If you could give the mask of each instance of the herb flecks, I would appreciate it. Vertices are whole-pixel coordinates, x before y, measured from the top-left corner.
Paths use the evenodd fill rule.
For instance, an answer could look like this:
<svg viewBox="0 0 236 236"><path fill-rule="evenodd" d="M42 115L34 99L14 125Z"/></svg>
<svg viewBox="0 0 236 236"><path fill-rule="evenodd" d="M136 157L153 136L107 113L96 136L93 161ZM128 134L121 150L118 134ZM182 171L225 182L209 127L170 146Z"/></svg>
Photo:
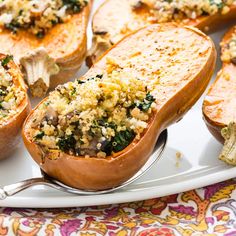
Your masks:
<svg viewBox="0 0 236 236"><path fill-rule="evenodd" d="M6 89L2 88L0 90L0 96L6 96L7 94Z"/></svg>
<svg viewBox="0 0 236 236"><path fill-rule="evenodd" d="M3 2L3 6L1 9L1 15L6 15L9 17L2 17L0 20L0 25L8 29L15 34L21 29L26 30L33 34L38 38L43 38L50 29L57 24L65 22L69 19L70 15L78 13L88 4L88 0L60 0L56 1L54 0L40 1L36 1L32 5L32 1L26 0L9 0Z"/></svg>
<svg viewBox="0 0 236 236"><path fill-rule="evenodd" d="M122 150L128 146L134 138L135 136L135 134L133 130L124 130L126 131L122 131L117 133L116 134L113 140L112 139L112 144L113 150L114 152L118 152Z"/></svg>
<svg viewBox="0 0 236 236"><path fill-rule="evenodd" d="M59 138L59 139L57 143L58 147L59 145L60 150L64 151L65 152L72 150L74 150L75 149L76 141L73 135L70 135L70 136Z"/></svg>
<svg viewBox="0 0 236 236"><path fill-rule="evenodd" d="M209 0L210 1L210 5L215 5L219 8L217 9L222 9L224 6L224 2L223 1Z"/></svg>
<svg viewBox="0 0 236 236"><path fill-rule="evenodd" d="M73 13L77 13L81 11L82 8L88 4L88 1L86 0L82 1L76 0L63 0L63 4L68 7L67 8L67 9L72 11Z"/></svg>
<svg viewBox="0 0 236 236"><path fill-rule="evenodd" d="M109 141L107 140L104 141L101 150L104 152L108 155L111 155L113 152L116 153L123 150L124 149L132 142L135 137L135 134L133 130L126 130L124 131L116 132L115 136Z"/></svg>
<svg viewBox="0 0 236 236"><path fill-rule="evenodd" d="M35 134L35 138L34 136L35 140L41 140L45 134L42 130L41 132L39 132L36 136Z"/></svg>
<svg viewBox="0 0 236 236"><path fill-rule="evenodd" d="M34 131L43 130L49 135L40 141L40 145L50 146L52 149L56 148L71 155L79 156L105 158L105 157L121 151L127 147L135 138L139 139L148 125L148 121L151 116L153 107L152 104L155 100L149 91L146 81L131 76L124 72L118 71L110 75L106 74L97 74L68 83L58 87L49 97L50 105L54 109L58 116L58 121L55 125L51 123L44 117L39 127ZM42 110L47 109L42 104Z"/></svg>
<svg viewBox="0 0 236 236"><path fill-rule="evenodd" d="M149 93L147 93L146 97L141 103L137 104L137 106L140 110L145 112L148 111L152 104L155 100L155 98Z"/></svg>
<svg viewBox="0 0 236 236"><path fill-rule="evenodd" d="M6 57L1 60L1 64L3 67L7 66L8 63L12 60L13 60L13 56L11 55L6 55Z"/></svg>
<svg viewBox="0 0 236 236"><path fill-rule="evenodd" d="M96 76L85 79L87 80L83 79L85 80L77 79L77 83L79 84L83 84L89 81L100 79L101 79L103 78L103 74L97 74Z"/></svg>

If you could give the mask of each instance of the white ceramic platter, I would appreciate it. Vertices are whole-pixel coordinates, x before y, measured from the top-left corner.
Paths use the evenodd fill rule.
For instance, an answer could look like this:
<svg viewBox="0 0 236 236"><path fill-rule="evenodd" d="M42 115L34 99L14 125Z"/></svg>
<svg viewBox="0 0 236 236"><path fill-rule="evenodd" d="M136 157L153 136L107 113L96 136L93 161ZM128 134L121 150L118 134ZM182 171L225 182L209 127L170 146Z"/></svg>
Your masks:
<svg viewBox="0 0 236 236"><path fill-rule="evenodd" d="M229 166L218 160L218 155L222 147L209 133L202 119L201 107L202 103L202 98L179 123L172 126L168 129L168 142L162 159L153 166L141 179L119 191L107 194L90 196L79 196L57 191L44 186L34 187L0 202L0 206L44 208L61 207L86 206L127 202L152 198L181 192L208 185L228 179L236 177L236 167ZM22 143L10 158L0 162L0 186L14 183L28 178L40 176L40 172L38 166L33 162ZM211 35L217 46L226 29L230 26L226 25L224 30ZM176 165L177 159L175 154L179 151L182 155L178 165ZM84 74L87 69L84 65L77 76ZM91 30L89 27L88 32L89 46L91 39ZM95 0L94 9L103 1ZM218 71L220 67L219 61L216 70Z"/></svg>

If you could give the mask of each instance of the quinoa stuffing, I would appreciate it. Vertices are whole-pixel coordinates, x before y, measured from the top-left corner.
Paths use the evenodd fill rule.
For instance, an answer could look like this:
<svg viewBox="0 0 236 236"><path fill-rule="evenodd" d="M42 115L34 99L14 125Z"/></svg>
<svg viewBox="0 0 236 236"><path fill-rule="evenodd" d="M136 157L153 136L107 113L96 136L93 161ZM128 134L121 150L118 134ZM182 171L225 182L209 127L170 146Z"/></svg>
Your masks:
<svg viewBox="0 0 236 236"><path fill-rule="evenodd" d="M227 62L227 63L231 62L235 64L236 64L236 33L234 33L231 39L226 45L221 45L224 46L224 50L221 58L223 62Z"/></svg>
<svg viewBox="0 0 236 236"><path fill-rule="evenodd" d="M229 12L230 8L229 8L232 4L236 4L236 0L131 0L131 3L134 10L141 7L145 6L149 8L150 10L151 17L154 22L159 22L182 21L187 18L190 19L195 19L198 17L206 15L213 15L219 12L223 14L227 14Z"/></svg>
<svg viewBox="0 0 236 236"><path fill-rule="evenodd" d="M10 117L14 116L17 112L17 109L19 105L25 97L25 93L23 89L15 84L14 81L13 77L11 75L8 67L8 63L12 60L12 56L7 55L5 58L1 59L0 68L0 120L1 124L8 121Z"/></svg>
<svg viewBox="0 0 236 236"><path fill-rule="evenodd" d="M148 122L152 113L155 108L155 99L147 88L146 82L137 78L132 78L124 72L115 70L110 73L105 75L99 74L94 77L83 80L79 80L59 86L54 92L51 92L46 102L40 105L36 112L30 125L31 129L31 138L44 150L60 150L69 154L80 156L104 158L122 150L130 144L135 139L139 139L144 130L147 128Z"/></svg>
<svg viewBox="0 0 236 236"><path fill-rule="evenodd" d="M48 30L56 24L60 23L65 22L71 17L71 15L79 12L88 4L88 0L25 0L0 0L0 25L11 30L14 34L20 29L26 29L35 35L40 38L44 36Z"/></svg>

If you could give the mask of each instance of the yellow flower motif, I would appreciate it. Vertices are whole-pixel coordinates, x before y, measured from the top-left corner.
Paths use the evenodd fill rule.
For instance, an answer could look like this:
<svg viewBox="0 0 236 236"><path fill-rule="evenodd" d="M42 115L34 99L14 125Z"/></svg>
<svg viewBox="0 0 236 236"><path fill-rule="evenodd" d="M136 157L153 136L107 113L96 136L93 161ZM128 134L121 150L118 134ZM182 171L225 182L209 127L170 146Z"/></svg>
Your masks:
<svg viewBox="0 0 236 236"><path fill-rule="evenodd" d="M117 235L118 236L127 236L128 234L129 233L125 230L122 230L118 232Z"/></svg>
<svg viewBox="0 0 236 236"><path fill-rule="evenodd" d="M124 226L130 229L134 228L134 227L138 225L134 222L130 222L125 224L124 225Z"/></svg>
<svg viewBox="0 0 236 236"><path fill-rule="evenodd" d="M96 233L80 233L80 236L96 236Z"/></svg>
<svg viewBox="0 0 236 236"><path fill-rule="evenodd" d="M228 228L226 226L222 225L218 225L214 227L214 232L219 233L225 233L226 232Z"/></svg>

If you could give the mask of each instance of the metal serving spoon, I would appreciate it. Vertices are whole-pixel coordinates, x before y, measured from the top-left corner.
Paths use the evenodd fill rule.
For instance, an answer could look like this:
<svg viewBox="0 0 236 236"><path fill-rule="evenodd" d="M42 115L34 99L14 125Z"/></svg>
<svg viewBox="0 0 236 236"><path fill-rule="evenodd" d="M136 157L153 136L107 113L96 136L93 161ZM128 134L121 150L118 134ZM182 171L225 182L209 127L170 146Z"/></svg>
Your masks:
<svg viewBox="0 0 236 236"><path fill-rule="evenodd" d="M122 188L130 184L141 177L145 173L151 168L155 162L159 160L162 155L163 152L167 142L167 139L168 135L167 130L164 130L160 135L156 143L155 148L153 153L143 167L131 178L125 182L118 186L110 189L95 191L94 190L88 191L80 189L73 188L68 186L49 176L44 172L41 169L42 177L28 179L17 183L5 186L2 188L0 188L0 200L4 200L6 198L24 190L30 187L38 185L45 185L54 188L54 189L62 191L79 195L92 195L109 193Z"/></svg>

